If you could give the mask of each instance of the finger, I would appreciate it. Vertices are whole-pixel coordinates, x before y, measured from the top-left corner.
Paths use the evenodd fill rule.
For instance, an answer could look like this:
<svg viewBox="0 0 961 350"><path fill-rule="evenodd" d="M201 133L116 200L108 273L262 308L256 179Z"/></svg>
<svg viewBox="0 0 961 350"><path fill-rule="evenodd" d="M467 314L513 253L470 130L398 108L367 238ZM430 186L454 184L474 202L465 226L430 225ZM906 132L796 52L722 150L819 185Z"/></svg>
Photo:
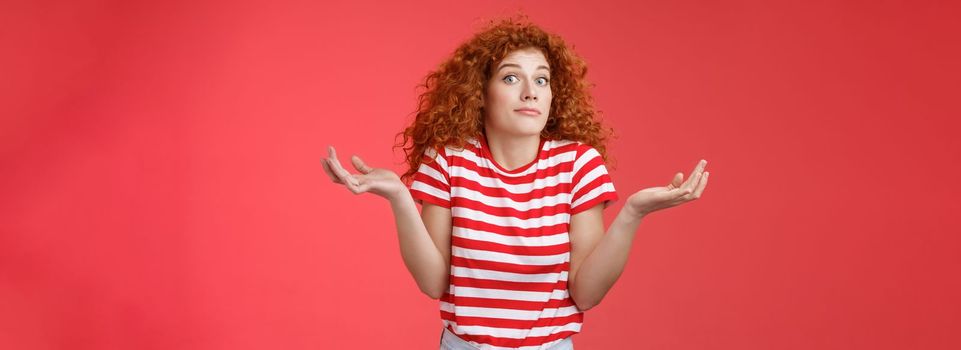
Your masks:
<svg viewBox="0 0 961 350"><path fill-rule="evenodd" d="M694 181L692 189L692 194L699 186L700 188L700 184L703 180L707 163L707 161L703 159L700 162L700 166L698 170L697 177L696 181Z"/></svg>
<svg viewBox="0 0 961 350"><path fill-rule="evenodd" d="M345 183L344 179L341 173L337 170L333 164L333 161L329 158L325 158L325 162L327 165L327 169L329 169L340 183Z"/></svg>
<svg viewBox="0 0 961 350"><path fill-rule="evenodd" d="M668 187L670 189L678 188L681 186L683 178L683 173L679 172L677 173L676 173L671 183Z"/></svg>
<svg viewBox="0 0 961 350"><path fill-rule="evenodd" d="M333 146L329 146L329 152L331 157L331 161L330 163L334 171L346 184L350 184L354 186L358 185L357 181L349 172L344 169L337 158L336 151Z"/></svg>
<svg viewBox="0 0 961 350"><path fill-rule="evenodd" d="M351 160L354 167L360 172L364 174L366 174L370 173L373 169L368 166L357 156L352 156Z"/></svg>
<svg viewBox="0 0 961 350"><path fill-rule="evenodd" d="M336 175L343 181L345 185L356 187L358 184L357 180L347 171L342 167L337 157L335 148L331 145L328 145L328 151L330 156L329 163L330 166ZM350 189L354 192L354 188Z"/></svg>
<svg viewBox="0 0 961 350"><path fill-rule="evenodd" d="M326 158L325 158L323 159L322 160L322 165L326 174L329 176L334 183L343 184L343 183L339 178L331 169Z"/></svg>
<svg viewBox="0 0 961 350"><path fill-rule="evenodd" d="M711 173L707 172L704 172L702 177L696 189L692 194L693 198L700 198L701 195L705 188L707 184L709 175Z"/></svg>
<svg viewBox="0 0 961 350"><path fill-rule="evenodd" d="M328 149L329 157L333 160L337 161L336 152L333 146L328 146Z"/></svg>
<svg viewBox="0 0 961 350"><path fill-rule="evenodd" d="M690 189L693 191L699 181L704 168L706 165L706 160L701 159L696 165L688 179L682 186L682 187Z"/></svg>
<svg viewBox="0 0 961 350"><path fill-rule="evenodd" d="M339 162L335 159L328 159L329 164L336 175L346 184L355 186L359 184L357 182L350 173L343 169Z"/></svg>

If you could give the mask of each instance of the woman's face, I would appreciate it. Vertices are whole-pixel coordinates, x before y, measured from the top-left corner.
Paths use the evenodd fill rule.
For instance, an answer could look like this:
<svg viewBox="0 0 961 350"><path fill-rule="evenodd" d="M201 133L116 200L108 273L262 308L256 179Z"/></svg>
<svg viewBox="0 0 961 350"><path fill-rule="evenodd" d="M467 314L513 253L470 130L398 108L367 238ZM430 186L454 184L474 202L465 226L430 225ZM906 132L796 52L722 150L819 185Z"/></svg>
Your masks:
<svg viewBox="0 0 961 350"><path fill-rule="evenodd" d="M550 83L550 68L544 55L540 50L533 48L512 51L494 69L491 79L487 83L484 101L485 121L485 130L513 136L528 136L539 135L544 128L548 119L552 98Z"/></svg>

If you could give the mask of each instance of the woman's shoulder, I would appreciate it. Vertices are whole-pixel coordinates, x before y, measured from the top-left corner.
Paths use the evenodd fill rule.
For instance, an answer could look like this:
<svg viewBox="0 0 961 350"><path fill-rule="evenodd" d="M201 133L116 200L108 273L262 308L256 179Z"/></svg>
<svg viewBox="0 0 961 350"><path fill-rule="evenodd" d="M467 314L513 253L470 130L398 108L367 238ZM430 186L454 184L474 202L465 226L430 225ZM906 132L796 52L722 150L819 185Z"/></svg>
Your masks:
<svg viewBox="0 0 961 350"><path fill-rule="evenodd" d="M481 147L481 143L475 138L468 138L464 140L463 145L459 145L451 143L450 144L436 145L432 147L428 147L425 151L425 154L431 157L439 155L446 158L455 155L462 156L465 152L476 153Z"/></svg>
<svg viewBox="0 0 961 350"><path fill-rule="evenodd" d="M591 151L592 150L596 151L592 146L588 144L581 141L574 140L568 139L556 139L552 140L549 140L546 142L550 145L547 149L554 149L568 151L576 151L577 155L580 155Z"/></svg>

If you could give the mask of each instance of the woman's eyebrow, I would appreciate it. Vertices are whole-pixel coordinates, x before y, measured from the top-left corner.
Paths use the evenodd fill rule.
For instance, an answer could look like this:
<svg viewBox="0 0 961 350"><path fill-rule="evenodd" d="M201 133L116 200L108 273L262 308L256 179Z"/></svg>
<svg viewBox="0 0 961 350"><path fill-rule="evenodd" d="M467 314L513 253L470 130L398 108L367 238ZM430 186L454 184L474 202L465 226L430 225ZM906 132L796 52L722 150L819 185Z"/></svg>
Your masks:
<svg viewBox="0 0 961 350"><path fill-rule="evenodd" d="M513 67L520 69L522 67L519 65L510 63L506 63L501 65L498 69L499 72L502 68ZM539 65L536 69L542 69L547 70L549 73L550 71L549 67L543 65Z"/></svg>

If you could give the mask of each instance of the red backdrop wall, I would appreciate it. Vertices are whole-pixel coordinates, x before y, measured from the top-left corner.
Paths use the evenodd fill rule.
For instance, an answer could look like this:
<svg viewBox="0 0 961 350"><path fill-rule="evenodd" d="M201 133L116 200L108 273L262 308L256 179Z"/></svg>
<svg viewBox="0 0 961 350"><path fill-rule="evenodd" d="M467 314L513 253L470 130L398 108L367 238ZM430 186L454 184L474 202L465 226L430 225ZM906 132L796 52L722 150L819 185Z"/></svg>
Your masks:
<svg viewBox="0 0 961 350"><path fill-rule="evenodd" d="M642 188L666 184L677 171L689 172L699 158L707 159L712 180L701 200L649 216L641 225L625 273L601 304L587 313L583 332L574 338L578 349L961 349L961 285L959 97L959 5L945 1L684 2L449 2L177 1L7 1L0 11L0 115L0 349L436 349L441 327L436 302L421 294L402 263L388 203L372 195L356 196L327 180L319 162L328 144L339 148L343 160L356 153L375 166L402 171L402 153L390 149L415 107L416 84L487 20L523 10L536 22L566 38L589 63L598 108L620 137L611 143L613 179L622 199ZM606 211L608 223L624 201Z"/></svg>

